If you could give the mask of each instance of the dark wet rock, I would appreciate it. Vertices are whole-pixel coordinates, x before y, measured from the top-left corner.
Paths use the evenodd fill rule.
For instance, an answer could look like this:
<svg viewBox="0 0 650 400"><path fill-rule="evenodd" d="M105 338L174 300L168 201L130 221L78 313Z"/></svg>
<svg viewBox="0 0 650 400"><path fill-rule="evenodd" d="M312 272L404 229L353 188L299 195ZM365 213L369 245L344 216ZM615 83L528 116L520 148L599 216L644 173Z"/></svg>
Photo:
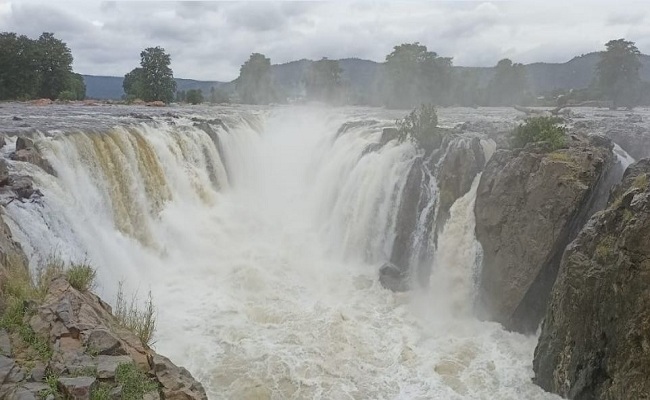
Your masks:
<svg viewBox="0 0 650 400"><path fill-rule="evenodd" d="M379 281L384 288L397 292L402 292L410 289L409 282L409 275L406 270L391 263L386 263L379 269Z"/></svg>
<svg viewBox="0 0 650 400"><path fill-rule="evenodd" d="M353 129L373 126L379 123L378 121L374 120L362 120L358 121L350 121L343 123L336 133L335 138L337 138L343 134Z"/></svg>
<svg viewBox="0 0 650 400"><path fill-rule="evenodd" d="M546 312L534 359L535 382L546 390L570 399L646 399L650 394L650 278L650 173L650 160L643 160L627 169L621 185L614 189L607 209L594 215L564 253L560 269Z"/></svg>
<svg viewBox="0 0 650 400"><path fill-rule="evenodd" d="M508 329L534 333L542 319L564 248L573 240L592 212L599 186L614 163L611 141L577 135L569 144L568 148L550 152L543 143L528 146L524 149L498 150L487 164L480 181L475 207L477 238L483 249L483 265L479 283L479 305L483 317L500 322Z"/></svg>
<svg viewBox="0 0 650 400"><path fill-rule="evenodd" d="M17 116L13 116L12 119L14 121L21 121L24 119L22 118Z"/></svg>
<svg viewBox="0 0 650 400"><path fill-rule="evenodd" d="M4 135L0 134L0 149L4 147L6 144L6 140Z"/></svg>
<svg viewBox="0 0 650 400"><path fill-rule="evenodd" d="M150 116L145 114L134 112L127 114L127 116L135 119L148 120L153 120L153 117Z"/></svg>
<svg viewBox="0 0 650 400"><path fill-rule="evenodd" d="M6 160L2 159L0 159L0 186L4 186L8 184L10 175L8 169Z"/></svg>
<svg viewBox="0 0 650 400"><path fill-rule="evenodd" d="M22 136L21 136L17 138L16 143L16 151L33 149L35 148L33 140L29 138Z"/></svg>
<svg viewBox="0 0 650 400"><path fill-rule="evenodd" d="M382 130L382 134L380 140L380 145L384 145L390 141L397 139L399 136L399 132L397 128L392 128L388 127L390 128L385 128Z"/></svg>

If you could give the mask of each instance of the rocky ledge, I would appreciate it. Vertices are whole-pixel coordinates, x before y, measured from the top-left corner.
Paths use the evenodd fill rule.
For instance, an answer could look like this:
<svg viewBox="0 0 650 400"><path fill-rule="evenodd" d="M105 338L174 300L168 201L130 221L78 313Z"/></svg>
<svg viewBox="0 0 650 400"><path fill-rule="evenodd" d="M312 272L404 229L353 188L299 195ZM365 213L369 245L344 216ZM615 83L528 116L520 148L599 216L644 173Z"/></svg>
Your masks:
<svg viewBox="0 0 650 400"><path fill-rule="evenodd" d="M566 249L546 313L534 360L535 382L546 390L571 399L650 399L650 160L645 159L631 166L625 173L622 183L612 191L607 209L594 215L573 243Z"/></svg>
<svg viewBox="0 0 650 400"><path fill-rule="evenodd" d="M502 149L497 151L486 165L478 189L475 208L476 220L476 236L483 249L483 266L479 282L479 306L484 317L500 322L508 329L525 332L534 332L541 321L551 289L555 280L561 256L565 248L575 237L588 218L601 183L607 181L605 176L613 164L612 144L609 140L599 136L570 135L567 148L551 151L546 142L532 143L521 149Z"/></svg>
<svg viewBox="0 0 650 400"><path fill-rule="evenodd" d="M51 280L43 303L35 308L25 320L37 338L44 340L50 348L50 356L48 360L24 362L23 355L28 349L12 348L12 337L5 331L0 331L0 398L25 400L38 398L101 399L137 398L186 400L195 399L207 399L204 389L190 374L186 369L175 366L170 360L156 353L146 345L131 331L122 327L112 314L110 306L90 292L82 292L72 287L65 278L59 277Z"/></svg>

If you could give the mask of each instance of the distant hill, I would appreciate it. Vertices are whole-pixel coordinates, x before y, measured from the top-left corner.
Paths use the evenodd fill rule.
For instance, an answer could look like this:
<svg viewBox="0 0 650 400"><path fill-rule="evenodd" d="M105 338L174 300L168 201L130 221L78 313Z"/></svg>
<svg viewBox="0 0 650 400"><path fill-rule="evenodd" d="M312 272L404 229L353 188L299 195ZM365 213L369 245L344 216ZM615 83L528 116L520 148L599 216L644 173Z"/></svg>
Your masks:
<svg viewBox="0 0 650 400"><path fill-rule="evenodd" d="M594 78L596 66L599 60L599 53L595 52L576 57L566 63L534 63L526 65L529 84L535 94L559 89L583 88L588 86ZM355 58L339 59L339 64L343 70L342 77L350 86L352 90L363 95L368 96L372 92L382 64L377 62ZM312 61L304 59L281 64L272 65L272 70L275 82L287 96L295 96L303 94L303 79ZM99 99L120 99L124 93L122 89L123 77L116 77L84 75L88 97ZM234 82L202 81L186 79L176 79L178 90L201 89L205 93L209 93L211 88L215 87L230 91L234 90ZM495 70L491 67L472 67L454 66L455 71L469 70L478 73L480 85L487 85ZM650 56L643 54L640 58L643 66L641 72L642 79L650 82Z"/></svg>
<svg viewBox="0 0 650 400"><path fill-rule="evenodd" d="M83 78L86 85L86 97L94 99L109 99L114 100L121 99L124 94L122 85L123 81L123 77L83 75ZM188 79L184 79L176 78L177 90L201 89L204 94L209 94L212 87L218 88L227 87L230 83L214 81L200 81Z"/></svg>

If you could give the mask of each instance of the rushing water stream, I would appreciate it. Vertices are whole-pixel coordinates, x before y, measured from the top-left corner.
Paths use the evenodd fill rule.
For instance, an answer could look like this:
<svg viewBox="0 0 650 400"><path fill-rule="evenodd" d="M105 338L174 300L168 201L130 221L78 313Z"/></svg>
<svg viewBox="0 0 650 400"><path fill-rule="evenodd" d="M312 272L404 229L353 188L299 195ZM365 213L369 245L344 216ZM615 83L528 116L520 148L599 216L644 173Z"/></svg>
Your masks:
<svg viewBox="0 0 650 400"><path fill-rule="evenodd" d="M51 177L30 164L14 163L11 167L33 176L44 197L37 203L12 202L7 208L8 224L36 265L54 253L67 260L88 260L98 268L100 294L112 299L121 280L129 291L144 294L151 289L159 313L155 348L189 370L201 381L212 399L532 399L556 398L532 384L532 355L537 338L505 331L499 324L476 320L472 315L475 282L481 250L474 237L474 203L478 177L469 192L456 201L440 237L429 289L399 295L382 288L377 279L379 265L390 257L401 190L418 151L411 142L390 142L376 151L367 151L395 119L377 114L367 116L359 110L323 110L308 108L282 108L233 114L223 120L228 129L213 125L217 141L186 118L91 130L58 132L39 141L59 177ZM344 122L373 118L375 122L336 133Z"/></svg>

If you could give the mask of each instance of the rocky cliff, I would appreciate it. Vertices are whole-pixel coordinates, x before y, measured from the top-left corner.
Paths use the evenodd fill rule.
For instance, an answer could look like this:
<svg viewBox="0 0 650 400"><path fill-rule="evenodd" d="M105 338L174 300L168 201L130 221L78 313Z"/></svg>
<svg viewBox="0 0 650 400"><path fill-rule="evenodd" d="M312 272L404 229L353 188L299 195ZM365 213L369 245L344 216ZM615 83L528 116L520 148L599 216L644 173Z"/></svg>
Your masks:
<svg viewBox="0 0 650 400"><path fill-rule="evenodd" d="M608 208L594 215L573 243L566 249L546 313L534 360L535 382L546 390L573 399L650 399L650 160L645 159L629 167L620 185L612 191Z"/></svg>
<svg viewBox="0 0 650 400"><path fill-rule="evenodd" d="M380 280L385 287L396 291L408 290L413 283L427 285L432 261L431 252L427 238L434 234L434 238L443 227L449 216L449 211L454 202L469 190L474 178L482 169L485 164L485 156L479 137L463 136L450 130L438 129L425 141L417 144L422 152L412 165L402 192L396 220L396 234L389 263L383 266L380 272Z"/></svg>
<svg viewBox="0 0 650 400"><path fill-rule="evenodd" d="M551 289L555 280L561 256L567 244L575 237L587 218L599 186L613 163L612 145L610 141L598 136L572 135L566 148L550 152L545 143L530 144L524 149L498 150L486 165L478 189L475 207L476 221L476 235L483 248L483 265L479 283L479 311L485 317L502 323L509 329L526 332L535 332L542 318Z"/></svg>

